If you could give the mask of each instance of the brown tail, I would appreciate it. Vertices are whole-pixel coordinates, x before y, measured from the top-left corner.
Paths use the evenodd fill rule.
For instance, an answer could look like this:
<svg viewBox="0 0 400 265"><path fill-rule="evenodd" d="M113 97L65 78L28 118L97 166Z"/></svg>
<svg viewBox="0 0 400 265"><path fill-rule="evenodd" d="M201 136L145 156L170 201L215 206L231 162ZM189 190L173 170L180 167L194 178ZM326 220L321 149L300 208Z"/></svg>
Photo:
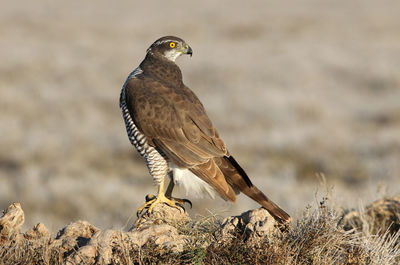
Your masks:
<svg viewBox="0 0 400 265"><path fill-rule="evenodd" d="M273 202L262 192L258 188L254 186L249 178L245 172L231 155L219 158L214 158L215 162L223 173L227 181L234 189L242 192L263 206L272 215L278 220L282 222L289 222L291 218L288 214Z"/></svg>

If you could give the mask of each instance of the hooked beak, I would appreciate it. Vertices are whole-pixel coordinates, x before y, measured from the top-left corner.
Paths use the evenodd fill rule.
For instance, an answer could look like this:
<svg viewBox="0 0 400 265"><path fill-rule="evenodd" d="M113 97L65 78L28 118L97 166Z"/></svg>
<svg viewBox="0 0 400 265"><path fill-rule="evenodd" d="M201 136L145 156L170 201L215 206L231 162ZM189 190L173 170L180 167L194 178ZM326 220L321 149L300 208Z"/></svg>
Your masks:
<svg viewBox="0 0 400 265"><path fill-rule="evenodd" d="M193 52L192 48L188 45L186 44L184 52L184 54L188 54L188 55L192 56Z"/></svg>

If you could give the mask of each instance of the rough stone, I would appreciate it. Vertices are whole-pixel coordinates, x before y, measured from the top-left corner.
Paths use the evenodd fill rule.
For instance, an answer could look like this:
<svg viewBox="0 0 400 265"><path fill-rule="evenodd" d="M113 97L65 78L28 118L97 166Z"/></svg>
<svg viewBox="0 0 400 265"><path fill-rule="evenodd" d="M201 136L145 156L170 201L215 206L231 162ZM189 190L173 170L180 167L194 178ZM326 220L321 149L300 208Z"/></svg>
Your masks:
<svg viewBox="0 0 400 265"><path fill-rule="evenodd" d="M86 221L78 221L73 223L72 223L60 230L57 235L54 241L51 241L50 248L55 248L59 249L60 256L67 256L83 246L87 245L91 238L99 229L90 224Z"/></svg>
<svg viewBox="0 0 400 265"><path fill-rule="evenodd" d="M50 234L48 230L43 223L39 223L36 225L31 229L27 231L24 235L26 239L33 240L44 239L48 239L50 238Z"/></svg>
<svg viewBox="0 0 400 265"><path fill-rule="evenodd" d="M161 224L165 223L174 226L181 226L187 224L190 220L188 213L184 209L171 207L164 204L157 204L153 209L152 213L145 212L140 218L138 218L134 226L129 231L144 229L142 228L157 224Z"/></svg>
<svg viewBox="0 0 400 265"><path fill-rule="evenodd" d="M21 233L21 228L24 222L24 213L21 207L20 203L12 203L7 209L3 211L3 215L0 219L0 246L5 242L10 241L19 241L23 237Z"/></svg>
<svg viewBox="0 0 400 265"><path fill-rule="evenodd" d="M354 229L358 231L361 231L368 228L372 234L383 233L387 232L393 235L400 230L400 196L392 196L394 197L381 199L374 202L369 205L363 210L361 212L354 210L348 211L344 213L339 223L345 230L349 230Z"/></svg>
<svg viewBox="0 0 400 265"><path fill-rule="evenodd" d="M225 218L222 223L221 229L216 231L216 238L218 239L218 243L228 242L239 236L243 237L244 240L251 242L267 236L271 235L280 231L281 225L269 214L267 210L263 208L252 210L245 212L239 216L233 216Z"/></svg>
<svg viewBox="0 0 400 265"><path fill-rule="evenodd" d="M190 220L190 218L186 211L163 204L158 204L153 209L151 214L147 212L141 216L130 230L129 236L136 245L140 247L149 242L153 243L162 248L168 248L176 252L182 251L184 247L191 239L190 237L184 235L180 235L175 227L186 225Z"/></svg>

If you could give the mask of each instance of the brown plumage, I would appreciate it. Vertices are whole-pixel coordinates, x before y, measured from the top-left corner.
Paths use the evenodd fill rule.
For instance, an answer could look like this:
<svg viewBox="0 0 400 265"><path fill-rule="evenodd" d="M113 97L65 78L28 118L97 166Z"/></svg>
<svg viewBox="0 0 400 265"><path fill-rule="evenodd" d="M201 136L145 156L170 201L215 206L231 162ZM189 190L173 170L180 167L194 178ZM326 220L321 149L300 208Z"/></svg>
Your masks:
<svg viewBox="0 0 400 265"><path fill-rule="evenodd" d="M183 84L181 71L174 61L166 56L171 48L167 45L172 41L187 49L185 53L191 54L191 50L183 40L175 37L167 36L156 41L148 50L145 58L139 66L142 72L138 74L133 78L127 80L125 87L125 100L129 113L138 129L145 137L149 146L153 147L171 162L183 169L188 169L215 189L222 198L235 202L237 192L242 192L265 207L276 219L283 221L290 221L289 215L272 202L258 189L253 185L245 172L228 152L224 142L208 117L202 104L195 94ZM173 56L172 52L167 56Z"/></svg>

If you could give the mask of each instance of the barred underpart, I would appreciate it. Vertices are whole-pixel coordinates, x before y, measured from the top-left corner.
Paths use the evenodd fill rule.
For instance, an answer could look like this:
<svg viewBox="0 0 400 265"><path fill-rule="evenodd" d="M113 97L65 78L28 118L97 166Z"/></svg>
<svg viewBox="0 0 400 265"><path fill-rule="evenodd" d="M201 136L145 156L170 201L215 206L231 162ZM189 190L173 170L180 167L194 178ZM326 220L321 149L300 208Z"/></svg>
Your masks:
<svg viewBox="0 0 400 265"><path fill-rule="evenodd" d="M121 91L120 98L120 107L122 110L122 114L124 119L128 137L132 145L134 146L141 156L145 158L146 164L150 173L154 180L155 184L160 184L161 180L166 176L169 170L169 165L166 157L160 151L153 147L149 145L146 138L144 134L139 131L134 122L130 114L125 101L126 97L125 92L126 86L129 80L133 78L142 73L141 67L137 67L128 77L123 86Z"/></svg>

